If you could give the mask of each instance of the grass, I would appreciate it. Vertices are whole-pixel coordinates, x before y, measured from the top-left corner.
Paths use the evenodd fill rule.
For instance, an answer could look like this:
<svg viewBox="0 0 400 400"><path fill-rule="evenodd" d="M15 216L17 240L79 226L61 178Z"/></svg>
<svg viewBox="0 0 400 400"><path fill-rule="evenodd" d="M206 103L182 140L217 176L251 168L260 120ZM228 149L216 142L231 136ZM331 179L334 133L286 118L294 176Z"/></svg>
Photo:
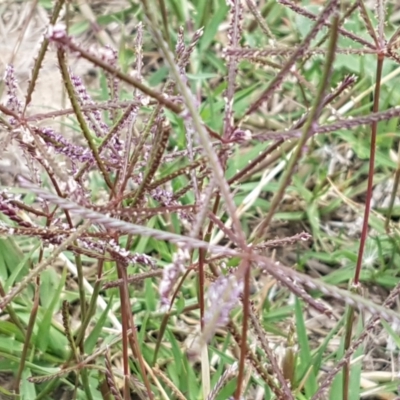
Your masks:
<svg viewBox="0 0 400 400"><path fill-rule="evenodd" d="M399 388L397 353L399 317L396 306L399 289L398 203L399 161L397 76L399 72L397 9L395 4L336 1L293 3L287 0L261 2L164 0L65 3L40 1L25 6L25 22L18 26L21 49L28 40L29 27L45 12L51 20L34 61L29 59L31 81L20 85L16 78L19 72L11 60L6 67L0 106L0 123L5 136L2 156L6 161L11 153L18 153L23 167L2 178L0 240L0 398L37 399L320 399L395 399ZM58 67L58 86L43 88L62 94L62 102L38 113L45 77L44 63L49 61ZM77 72L83 59L92 66L86 75Z"/></svg>

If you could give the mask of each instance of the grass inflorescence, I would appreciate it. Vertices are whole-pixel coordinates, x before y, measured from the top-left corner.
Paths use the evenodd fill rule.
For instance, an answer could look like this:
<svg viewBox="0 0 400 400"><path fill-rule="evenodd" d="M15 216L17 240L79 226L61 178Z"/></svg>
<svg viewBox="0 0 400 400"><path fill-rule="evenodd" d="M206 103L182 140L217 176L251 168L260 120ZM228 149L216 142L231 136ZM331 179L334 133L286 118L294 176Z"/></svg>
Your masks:
<svg viewBox="0 0 400 400"><path fill-rule="evenodd" d="M324 399L395 398L400 384L396 356L400 316L394 308L400 291L398 207L398 187L400 179L400 150L397 131L400 111L396 76L400 73L398 5L377 0L307 2L235 0L197 1L157 0L81 3L59 0L50 5L46 0L28 4L10 60L5 64L0 111L4 164L16 157L18 166L1 174L0 211L0 347L1 395L24 399L283 399ZM35 45L36 57L27 60L30 81L19 83L18 54L39 14L47 20ZM43 93L58 93L60 101L38 111ZM56 85L44 84L49 62L57 69ZM380 344L371 345L370 336L379 334ZM90 65L89 73L83 75L81 65Z"/></svg>

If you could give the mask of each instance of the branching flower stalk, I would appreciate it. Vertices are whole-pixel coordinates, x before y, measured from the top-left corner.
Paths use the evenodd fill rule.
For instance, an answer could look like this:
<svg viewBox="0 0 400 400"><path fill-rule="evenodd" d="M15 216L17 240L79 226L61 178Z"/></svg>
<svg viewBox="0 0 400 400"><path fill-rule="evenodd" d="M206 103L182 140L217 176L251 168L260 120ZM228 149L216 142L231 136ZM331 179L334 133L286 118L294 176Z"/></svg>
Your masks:
<svg viewBox="0 0 400 400"><path fill-rule="evenodd" d="M284 5L298 14L311 20L316 21L318 16L294 3L289 0L279 0L280 4ZM339 27L338 29L338 33L343 36L348 38L360 44L365 48L374 49L374 45L369 42L361 37L343 28ZM323 20L322 24L330 29L332 27L332 23L327 20Z"/></svg>
<svg viewBox="0 0 400 400"><path fill-rule="evenodd" d="M327 21L332 13L335 12L338 5L338 0L330 0L317 19L315 24L311 30L298 48L291 56L262 94L248 109L245 114L245 117L255 111L270 97L274 90L280 86L284 78L298 59L301 58L304 53L308 48L311 42L320 30L321 26ZM319 85L324 91L326 86ZM337 37L337 28L336 26L335 34ZM328 50L332 55L332 49Z"/></svg>
<svg viewBox="0 0 400 400"><path fill-rule="evenodd" d="M385 3L375 0L377 25L369 18L370 8L361 0L342 8L337 0L326 1L317 14L287 0L267 3L261 10L253 0L228 0L226 20L213 38L209 23L216 6L208 1L200 11L196 2L174 18L170 2L143 0L126 25L138 30L132 51L121 43L119 51L107 45L88 50L69 35L70 9L63 13L63 0L55 1L48 29L33 65L25 99L19 98L18 69L13 65L6 66L4 84L6 97L0 106L0 125L6 136L2 143L7 152L15 145L22 154L23 178L6 186L21 185L25 190L7 188L0 192L0 244L29 244L30 257L4 276L4 286L0 283L0 304L6 324L14 325L21 344L14 388L22 397L26 386L21 384L30 359L32 366L44 359L43 340L32 335L46 303L43 290L49 281L43 270L61 260L73 274L74 294L79 303L77 326L72 318L72 307L53 298L54 315L62 315L68 353L49 362L59 368L42 376L31 376L27 384L50 382L37 386L39 398L49 397L63 375L90 400L95 396L91 384L98 373L102 396L128 400L133 389L142 398L194 397L165 369L164 360L170 357L169 339L186 340L187 330L168 329L188 317L196 319L200 329L183 367L196 373L196 385L205 398L215 398L226 380L238 376L229 398L239 399L261 394L260 378L277 399L293 399L303 388L316 398L324 397L335 376L343 369L342 400L349 399L351 358L367 334L353 339L352 327L356 308L374 314L368 332L381 320L400 323L399 313L387 307L399 291L392 293L383 306L357 294L368 226L373 179L377 123L400 117L400 107L379 111L380 90L397 72L381 77L384 58L399 63L399 30L385 40ZM294 191L315 154L320 160L319 144L340 144L339 153L352 142L342 139L343 131L355 131L364 124L371 128L371 150L363 228L354 282L345 290L275 261L275 248L296 245L300 254L304 248L310 254L322 238L317 229L331 229L325 218L335 213L346 189L346 197L365 189L351 188L359 174L341 181L344 170L333 167L338 153L329 162L323 150L322 175L306 177L304 193ZM301 344L301 330L283 329L288 349L281 364L272 352L269 328L263 326L265 313L254 315L249 279L253 277L261 311L265 301L273 308L301 298L307 310L335 318L335 314L318 296L333 298L347 305L348 313L345 336L345 356L323 377L319 388L310 392L310 378L317 383L317 371L311 369L297 381L297 369L304 360L293 353L294 334ZM66 91L73 107L35 114L32 102L36 97L42 65L52 51L59 57L61 89ZM342 69L336 69L336 53L354 58L378 56L372 112L368 108L366 76L355 85L356 76L341 76ZM308 218L316 237L306 232L275 236L279 226L277 209L286 207L295 194L297 216L312 198L313 204L301 221L306 231ZM156 88L148 87L146 55L149 35L155 43L157 56L169 67L169 77ZM88 60L101 74L102 90L92 97L82 78L68 65L73 58ZM279 13L286 10L311 20L308 32L290 33L299 21ZM346 21L356 19L359 11L359 24L371 37L344 29ZM236 362L233 368L215 352L222 344ZM104 302L102 289L120 294L113 305ZM98 305L103 309L119 306L121 321L112 314L99 314ZM387 229L396 197L397 171L386 224ZM48 313L48 333L60 327L58 320ZM156 346L145 348L150 332L157 331ZM64 278L55 264L59 287L67 290ZM345 37L355 48L338 47L339 37ZM215 65L209 65L209 55L218 60L218 77L213 76ZM382 241L382 263L387 261L386 235ZM175 359L183 359L185 350L173 347ZM118 60L129 60L130 73L120 66ZM346 174L357 153L344 161ZM201 373L190 364L192 358L201 362ZM29 321L19 316L23 307L28 307ZM283 22L281 27L271 24L276 14ZM23 21L23 33L33 15L31 7L28 20ZM310 221L316 206L320 221ZM248 48L248 38L258 45L259 49ZM327 181L335 188L333 202ZM196 67L187 73L190 58ZM153 310L158 299L165 307ZM257 37L249 36L256 28L261 32ZM282 172L277 191L273 185ZM89 6L89 22L95 21ZM331 175L325 177L326 161ZM244 312L231 313L242 305ZM394 226L390 236L400 234ZM83 140L75 143L77 131ZM268 211L262 208L272 198ZM137 297L146 291L144 300Z"/></svg>
<svg viewBox="0 0 400 400"><path fill-rule="evenodd" d="M77 54L103 69L105 71L138 89L143 93L156 100L175 113L181 113L181 108L162 94L149 88L139 80L121 72L117 69L112 67L106 62L83 49L72 41L67 35L64 27L60 25L57 25L50 28L48 35L50 40L58 44L73 53Z"/></svg>
<svg viewBox="0 0 400 400"><path fill-rule="evenodd" d="M151 130L156 120L156 118L160 113L161 109L159 104L153 111L144 130L141 134L139 140L134 149L128 163L126 170L122 175L121 180L119 191L119 195L122 196L128 182L136 166L143 151L145 144L151 133ZM128 197L137 196L136 192L128 194ZM141 190L145 189L143 187ZM134 129L134 127L131 128Z"/></svg>
<svg viewBox="0 0 400 400"><path fill-rule="evenodd" d="M323 294L332 296L345 303L351 305L360 309L379 314L382 318L388 321L395 321L400 323L400 318L398 314L379 305L373 303L362 297L352 294L345 290L332 286L283 266L265 257L259 255L254 252L248 253L244 253L240 250L235 250L216 245L213 245L208 242L168 232L158 230L125 222L78 206L70 201L56 196L36 187L25 180L21 180L21 186L36 194L42 198L64 209L69 211L73 214L92 221L92 223L103 225L109 229L114 229L129 234L147 236L153 237L159 240L166 240L172 243L185 244L190 248L203 248L218 255L235 256L256 262L259 268L270 274L284 285L287 277L312 289L320 290ZM10 301L8 300L4 305L4 299L0 304L1 309Z"/></svg>

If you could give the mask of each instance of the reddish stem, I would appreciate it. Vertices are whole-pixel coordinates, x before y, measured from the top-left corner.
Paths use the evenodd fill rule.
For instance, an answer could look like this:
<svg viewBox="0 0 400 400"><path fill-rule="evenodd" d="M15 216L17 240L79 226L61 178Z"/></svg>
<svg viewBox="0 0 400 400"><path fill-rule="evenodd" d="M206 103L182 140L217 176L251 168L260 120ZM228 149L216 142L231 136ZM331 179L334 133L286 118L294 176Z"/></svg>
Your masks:
<svg viewBox="0 0 400 400"><path fill-rule="evenodd" d="M371 125L371 139L370 150L369 171L367 187L367 193L362 230L358 255L356 268L354 278L354 285L358 285L362 266L362 263L366 240L368 235L369 221L373 184L375 160L377 128L377 123L375 120ZM384 54L380 52L377 62L376 81L373 108L373 112L379 112L379 102L381 82Z"/></svg>

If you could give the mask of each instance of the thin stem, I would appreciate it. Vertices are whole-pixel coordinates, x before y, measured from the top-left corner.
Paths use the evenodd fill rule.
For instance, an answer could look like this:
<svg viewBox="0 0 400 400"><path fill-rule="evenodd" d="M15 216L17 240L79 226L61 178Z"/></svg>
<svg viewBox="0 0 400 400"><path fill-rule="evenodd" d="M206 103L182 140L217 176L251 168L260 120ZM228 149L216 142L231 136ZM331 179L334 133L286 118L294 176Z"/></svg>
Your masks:
<svg viewBox="0 0 400 400"><path fill-rule="evenodd" d="M151 115L148 122L146 127L142 133L140 134L138 143L136 144L135 149L129 161L129 165L128 165L120 186L119 193L122 196L129 179L136 165L143 150L143 148L149 136L154 122L156 118L159 114L161 110L160 104L154 110ZM125 156L128 157L128 154ZM131 128L134 129L134 127Z"/></svg>
<svg viewBox="0 0 400 400"><path fill-rule="evenodd" d="M367 185L366 199L363 223L356 267L353 284L357 286L359 283L365 245L368 233L369 223L369 219L371 204L373 185L375 158L376 147L377 127L377 121L373 121L371 125L371 141L370 148L369 171ZM384 56L380 53L377 60L376 81L373 108L373 112L379 112L379 102Z"/></svg>
<svg viewBox="0 0 400 400"><path fill-rule="evenodd" d="M129 385L125 385L129 380L130 373L129 362L129 353L128 355L129 347L128 337L129 323L129 315L131 311L129 303L127 286L126 281L123 273L126 267L117 262L117 268L118 278L124 280L125 284L120 286L119 290L120 296L120 303L122 323L122 351L123 371L124 377L123 396L124 400L129 400Z"/></svg>
<svg viewBox="0 0 400 400"><path fill-rule="evenodd" d="M244 277L243 305L243 310L242 333L240 355L239 368L237 386L235 394L235 400L240 400L242 391L242 387L244 376L244 369L247 350L247 335L249 320L250 294L250 279L251 273L250 264L248 260L243 260L243 268L245 272Z"/></svg>
<svg viewBox="0 0 400 400"><path fill-rule="evenodd" d="M127 74L125 74L119 70L109 65L108 63L86 51L79 46L69 40L67 36L60 39L54 38L53 41L58 41L62 44L67 46L72 53L76 53L83 58L84 58L91 62L110 74L131 85L150 97L156 100L170 110L174 112L179 114L182 110L180 106L169 100L161 93L153 90L149 88L145 85L139 80Z"/></svg>
<svg viewBox="0 0 400 400"><path fill-rule="evenodd" d="M148 167L145 173L145 175L130 205L133 207L140 202L159 167L161 162L162 156L167 146L170 132L170 126L163 126L162 119L159 124L157 136L158 136L157 142L154 144L150 158Z"/></svg>
<svg viewBox="0 0 400 400"><path fill-rule="evenodd" d="M206 256L205 250L201 249L199 251L198 278L198 297L200 309L200 322L201 330L203 330L204 326L204 318L205 304L204 300L205 282L205 267L204 269L205 261L205 254Z"/></svg>
<svg viewBox="0 0 400 400"><path fill-rule="evenodd" d="M19 367L15 381L15 390L17 394L21 393L19 389L23 371L25 367L26 360L29 348L31 343L31 339L36 319L39 306L40 294L40 276L36 277L34 297L33 305L31 311L27 328L23 349L21 354ZM41 259L43 255L43 251L41 251L41 257L38 259Z"/></svg>
<svg viewBox="0 0 400 400"><path fill-rule="evenodd" d="M106 146L110 143L111 139L115 136L119 129L121 124L128 118L131 113L134 106L134 105L130 104L127 108L124 113L121 117L114 125L111 129L109 133L105 136L98 148L97 150L99 154L100 154L102 150L106 148ZM75 176L74 179L78 181L81 179L84 173L90 165L90 162L85 162ZM82 106L81 111L85 110Z"/></svg>
<svg viewBox="0 0 400 400"><path fill-rule="evenodd" d="M165 39L167 43L171 44L170 42L170 38L168 26L168 16L165 0L158 0L160 7L162 18L164 30Z"/></svg>

